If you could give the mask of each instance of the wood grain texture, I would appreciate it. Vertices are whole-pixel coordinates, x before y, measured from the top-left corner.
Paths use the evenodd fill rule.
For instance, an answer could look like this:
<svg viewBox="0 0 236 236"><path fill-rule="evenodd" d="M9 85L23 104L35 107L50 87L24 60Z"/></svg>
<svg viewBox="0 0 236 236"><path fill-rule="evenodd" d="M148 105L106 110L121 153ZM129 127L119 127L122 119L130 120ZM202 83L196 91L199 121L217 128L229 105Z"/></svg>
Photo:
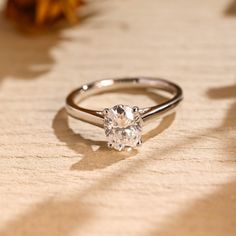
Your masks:
<svg viewBox="0 0 236 236"><path fill-rule="evenodd" d="M77 27L39 37L26 37L21 35L5 22L1 20L0 25L0 210L0 236L7 236L94 236L128 236L190 236L236 236L236 230L236 39L236 13L234 9L235 2L223 0L194 0L190 1L178 0L130 0L124 1L112 0L110 1L91 1L89 6L96 14ZM68 119L63 108L65 97L70 90L86 82L102 78L129 76L143 75L162 77L175 81L184 88L185 100L178 114L153 125L145 135L145 142L140 150L129 153L119 153L106 150L102 130L85 123ZM147 104L155 102L154 94L142 94L130 95L124 92L117 95L108 94L87 100L85 105L102 107L118 103Z"/></svg>

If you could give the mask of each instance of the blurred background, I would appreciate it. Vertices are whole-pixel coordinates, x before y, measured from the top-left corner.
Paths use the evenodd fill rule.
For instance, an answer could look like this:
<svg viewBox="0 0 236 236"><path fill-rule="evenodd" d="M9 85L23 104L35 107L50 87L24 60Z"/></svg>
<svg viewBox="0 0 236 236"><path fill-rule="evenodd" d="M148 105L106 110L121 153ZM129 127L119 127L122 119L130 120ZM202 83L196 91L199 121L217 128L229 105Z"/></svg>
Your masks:
<svg viewBox="0 0 236 236"><path fill-rule="evenodd" d="M236 236L236 82L236 0L125 0L0 0L1 15L0 20L0 212L0 236L22 236L43 235L47 236L94 235L197 236ZM184 103L178 113L154 124L145 135L145 141L141 149L128 153L107 152L101 129L67 118L64 107L65 96L73 89L85 83L103 78L126 77L128 76L143 76L162 77L177 83L183 88L185 96ZM148 105L157 102L156 96L135 91L121 92L114 94L101 95L84 101L84 105L97 109L111 106L118 103Z"/></svg>

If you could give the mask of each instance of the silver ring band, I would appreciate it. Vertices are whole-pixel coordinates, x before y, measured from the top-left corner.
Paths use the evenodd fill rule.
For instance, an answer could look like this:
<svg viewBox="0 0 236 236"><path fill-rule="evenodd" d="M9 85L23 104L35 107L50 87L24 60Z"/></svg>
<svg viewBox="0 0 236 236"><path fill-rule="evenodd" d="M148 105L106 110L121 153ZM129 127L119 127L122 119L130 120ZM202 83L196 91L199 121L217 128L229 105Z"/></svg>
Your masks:
<svg viewBox="0 0 236 236"><path fill-rule="evenodd" d="M183 97L183 93L181 88L176 84L166 80L157 78L139 77L141 78L132 78L110 79L106 79L98 81L93 82L82 86L73 91L67 96L66 101L66 109L69 115L77 119L79 119L98 126L103 128L104 122L104 116L103 111L87 109L78 105L80 101L92 95L102 92L125 88L153 88L167 92L172 95L172 98L165 102L152 107L140 108L140 111L142 118L145 122L153 118L158 119L170 114L170 113L175 112L175 109L180 102L182 101Z"/></svg>
<svg viewBox="0 0 236 236"><path fill-rule="evenodd" d="M87 97L98 93L120 89L127 88L148 88L160 90L168 93L171 97L166 101L160 104L154 106L142 108L138 108L138 112L141 120L145 123L153 119L158 119L170 114L170 113L175 112L175 109L183 99L182 89L176 84L166 80L157 78L141 77L137 78L132 78L110 79L106 79L86 84L71 92L66 99L66 109L69 115L73 117L87 122L100 127L104 127L104 122L106 119L106 112L99 110L93 110L85 108L80 106L79 103ZM119 150L124 148L115 148ZM116 142L113 139L112 142ZM112 146L111 142L109 145ZM120 129L121 127L117 127ZM127 128L122 127L124 129Z"/></svg>

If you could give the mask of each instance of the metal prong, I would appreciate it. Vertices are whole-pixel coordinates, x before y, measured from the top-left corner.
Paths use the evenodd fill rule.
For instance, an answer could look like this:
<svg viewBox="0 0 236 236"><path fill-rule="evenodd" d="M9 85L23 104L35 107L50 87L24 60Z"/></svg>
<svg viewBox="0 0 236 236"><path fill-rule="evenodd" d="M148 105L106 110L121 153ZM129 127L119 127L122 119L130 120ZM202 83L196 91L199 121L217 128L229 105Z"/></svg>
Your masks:
<svg viewBox="0 0 236 236"><path fill-rule="evenodd" d="M137 146L141 146L142 142L141 138L137 143Z"/></svg>
<svg viewBox="0 0 236 236"><path fill-rule="evenodd" d="M106 115L108 114L109 110L110 109L106 108L103 110L103 114Z"/></svg>
<svg viewBox="0 0 236 236"><path fill-rule="evenodd" d="M122 151L124 148L125 147L121 144L119 144L119 148L118 151Z"/></svg>
<svg viewBox="0 0 236 236"><path fill-rule="evenodd" d="M132 108L134 113L140 112L139 111L139 107L135 106Z"/></svg>
<svg viewBox="0 0 236 236"><path fill-rule="evenodd" d="M113 144L112 143L108 143L108 148L112 148L113 146Z"/></svg>

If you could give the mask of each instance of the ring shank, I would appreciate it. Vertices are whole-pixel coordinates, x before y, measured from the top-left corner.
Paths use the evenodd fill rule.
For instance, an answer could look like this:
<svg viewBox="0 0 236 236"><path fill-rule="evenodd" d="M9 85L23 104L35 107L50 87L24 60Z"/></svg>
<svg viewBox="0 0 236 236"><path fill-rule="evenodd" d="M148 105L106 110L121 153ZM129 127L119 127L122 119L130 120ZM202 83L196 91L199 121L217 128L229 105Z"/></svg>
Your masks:
<svg viewBox="0 0 236 236"><path fill-rule="evenodd" d="M146 122L154 118L157 119L162 118L167 115L175 111L175 109L180 102L182 101L183 97L182 89L177 85L164 79L143 77L133 78L109 79L106 79L87 84L82 86L75 90L70 93L66 99L66 109L69 115L77 119L79 119L98 126L103 128L104 117L102 111L96 110L87 109L78 105L85 98L98 93L103 92L125 88L152 88L167 92L173 97L167 101L162 103L155 106L143 108L139 109L143 120Z"/></svg>

